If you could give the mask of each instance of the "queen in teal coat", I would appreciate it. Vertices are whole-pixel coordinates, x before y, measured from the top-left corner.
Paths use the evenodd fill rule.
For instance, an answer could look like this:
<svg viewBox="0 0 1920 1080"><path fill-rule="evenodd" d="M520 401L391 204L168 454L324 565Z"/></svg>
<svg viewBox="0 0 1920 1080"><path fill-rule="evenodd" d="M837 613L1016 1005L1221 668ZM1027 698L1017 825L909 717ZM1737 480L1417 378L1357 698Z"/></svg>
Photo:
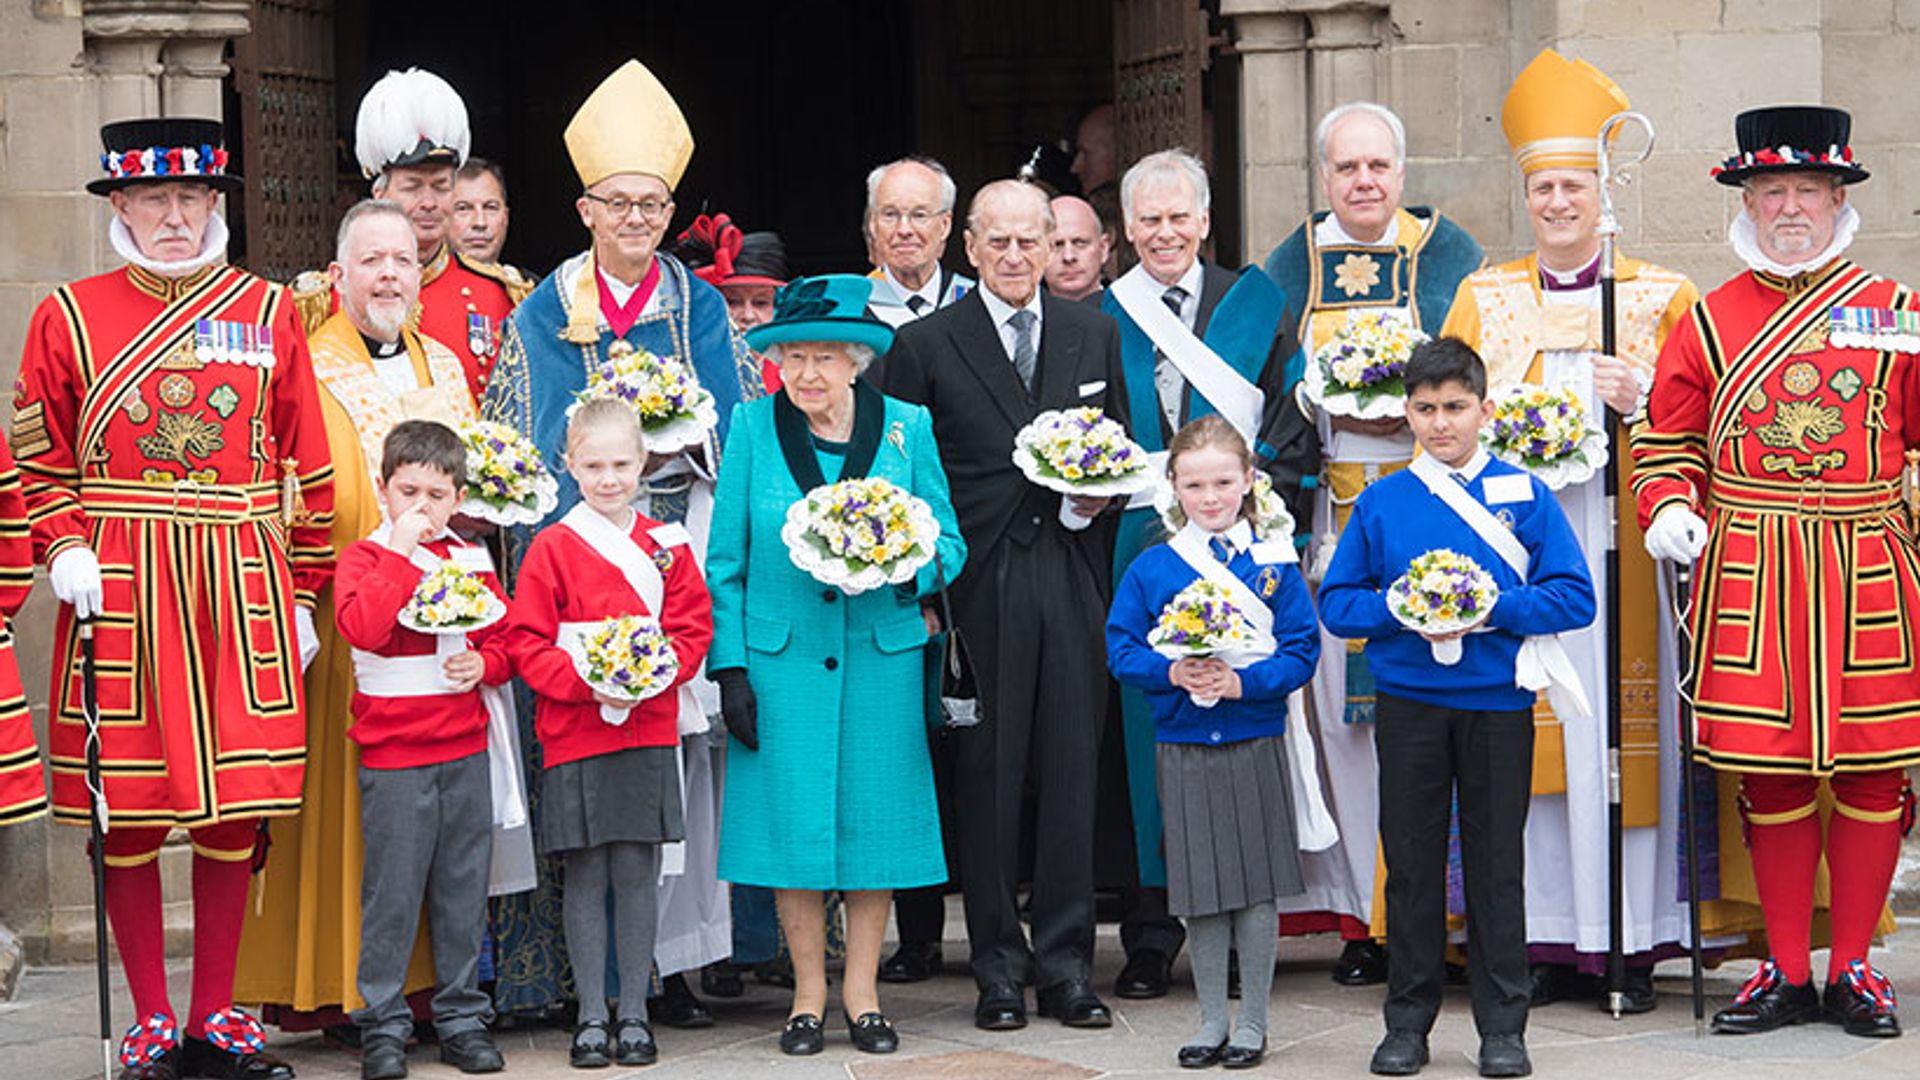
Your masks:
<svg viewBox="0 0 1920 1080"><path fill-rule="evenodd" d="M845 890L849 920L844 998L857 1040L891 1038L891 1027L879 1012L874 983L890 891L947 880L928 745L924 661L940 574L952 581L966 557L927 411L886 397L857 377L874 355L891 345L892 329L863 315L871 282L849 274L798 280L781 290L774 320L748 331L749 345L782 364L782 391L737 407L721 461L707 565L716 633L707 668L721 687L722 713L731 732L720 848L720 876L730 882L773 887L797 972L792 1025L818 1024L826 993L820 917L822 890ZM780 534L790 507L815 486L858 476L883 477L929 504L940 529L937 560L907 582L850 595L796 567Z"/></svg>

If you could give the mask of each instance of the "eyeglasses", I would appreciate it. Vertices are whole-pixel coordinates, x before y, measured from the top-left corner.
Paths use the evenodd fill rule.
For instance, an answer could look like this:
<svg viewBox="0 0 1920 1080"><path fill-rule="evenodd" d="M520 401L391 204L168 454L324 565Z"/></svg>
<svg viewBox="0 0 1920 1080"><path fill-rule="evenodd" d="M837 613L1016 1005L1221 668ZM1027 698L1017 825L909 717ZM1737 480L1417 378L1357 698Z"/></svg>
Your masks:
<svg viewBox="0 0 1920 1080"><path fill-rule="evenodd" d="M876 219L887 228L897 227L904 218L914 229L923 229L935 218L948 212L944 210L936 210L923 207L906 211L890 207L876 211Z"/></svg>
<svg viewBox="0 0 1920 1080"><path fill-rule="evenodd" d="M637 201L621 196L605 197L589 192L583 192L584 197L605 206L609 214L616 220L624 220L633 210L638 210L643 220L656 225L666 220L674 205L671 199L662 200L651 197Z"/></svg>

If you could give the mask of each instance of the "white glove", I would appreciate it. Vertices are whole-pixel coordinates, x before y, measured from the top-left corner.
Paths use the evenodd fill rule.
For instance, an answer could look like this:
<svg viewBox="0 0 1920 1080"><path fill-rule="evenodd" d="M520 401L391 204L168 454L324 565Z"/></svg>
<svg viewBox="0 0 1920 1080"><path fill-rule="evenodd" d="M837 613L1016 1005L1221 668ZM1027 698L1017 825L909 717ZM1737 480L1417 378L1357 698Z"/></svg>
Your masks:
<svg viewBox="0 0 1920 1080"><path fill-rule="evenodd" d="M1708 535L1706 522L1685 505L1671 505L1660 511L1645 532L1645 548L1655 560L1690 563L1698 559L1706 546Z"/></svg>
<svg viewBox="0 0 1920 1080"><path fill-rule="evenodd" d="M320 644L315 627L312 611L304 606L296 606L295 614L297 641L302 672L304 674L316 656L320 648Z"/></svg>
<svg viewBox="0 0 1920 1080"><path fill-rule="evenodd" d="M75 546L62 551L49 566L49 581L58 599L73 606L76 618L89 619L101 613L103 605L103 588L101 572L96 555L89 547Z"/></svg>

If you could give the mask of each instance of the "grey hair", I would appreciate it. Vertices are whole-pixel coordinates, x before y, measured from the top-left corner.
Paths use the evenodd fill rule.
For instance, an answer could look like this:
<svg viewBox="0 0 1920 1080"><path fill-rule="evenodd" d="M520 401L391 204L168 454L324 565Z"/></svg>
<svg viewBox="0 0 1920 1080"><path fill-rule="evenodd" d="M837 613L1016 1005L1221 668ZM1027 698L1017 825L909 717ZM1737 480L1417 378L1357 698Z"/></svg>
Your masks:
<svg viewBox="0 0 1920 1080"><path fill-rule="evenodd" d="M868 367L877 357L876 351L869 345L858 342L845 341L838 342L845 354L853 363L856 375L864 374ZM774 343L761 354L779 365L786 343Z"/></svg>
<svg viewBox="0 0 1920 1080"><path fill-rule="evenodd" d="M965 227L971 232L979 233L979 220L981 203L989 196L1018 189L1033 195L1041 212L1045 232L1050 235L1055 231L1057 225L1050 199L1045 190L1035 183L1021 179L1004 179L990 182L976 191L970 202Z"/></svg>
<svg viewBox="0 0 1920 1080"><path fill-rule="evenodd" d="M1341 121L1356 115L1370 116L1382 122L1389 129L1394 145L1394 165L1403 168L1406 160L1406 137L1404 124L1394 112L1383 105L1368 101L1357 101L1340 105L1326 113L1317 125L1314 138L1317 162L1322 170L1329 166L1327 146L1332 132Z"/></svg>
<svg viewBox="0 0 1920 1080"><path fill-rule="evenodd" d="M1194 194L1196 213L1206 213L1210 206L1210 186L1205 166L1197 157L1184 149L1172 148L1148 154L1128 169L1121 180L1120 193L1123 216L1131 220L1135 192L1142 184L1152 180L1180 177L1186 180Z"/></svg>
<svg viewBox="0 0 1920 1080"><path fill-rule="evenodd" d="M370 217L391 216L406 224L410 236L412 232L411 220L405 209L395 201L377 198L368 198L360 201L351 207L343 216L336 232L335 260L344 264L347 260L347 245L352 231L357 222Z"/></svg>
<svg viewBox="0 0 1920 1080"><path fill-rule="evenodd" d="M924 167L935 173L939 184L941 212L951 212L957 201L957 187L947 169L938 161L928 156L911 155L873 167L866 177L866 217L870 218L874 211L877 198L877 191L887 172L899 165L916 164Z"/></svg>

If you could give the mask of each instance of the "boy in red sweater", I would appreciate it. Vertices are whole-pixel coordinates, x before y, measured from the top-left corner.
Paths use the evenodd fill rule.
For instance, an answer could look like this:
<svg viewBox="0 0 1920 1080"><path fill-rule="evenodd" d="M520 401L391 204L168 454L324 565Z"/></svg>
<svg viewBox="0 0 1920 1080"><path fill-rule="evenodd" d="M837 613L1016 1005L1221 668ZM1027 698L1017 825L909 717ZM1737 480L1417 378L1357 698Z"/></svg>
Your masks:
<svg viewBox="0 0 1920 1080"><path fill-rule="evenodd" d="M362 934L357 986L367 1005L352 1014L362 1033L362 1076L368 1080L406 1077L405 1041L414 1023L401 991L424 899L430 923L437 984L432 1006L441 1059L469 1073L499 1071L505 1063L487 1031L491 1001L478 987L478 962L485 924L492 814L486 707L478 687L503 685L512 675L501 623L469 633L466 647L441 659L436 636L405 628L398 620L425 574L449 560L473 572L504 603L505 598L484 548L466 543L446 527L465 493L466 450L458 434L434 421L409 420L396 425L385 441L378 488L388 522L342 552L335 581L337 629L354 650L356 684L349 737L358 745L363 837Z"/></svg>

